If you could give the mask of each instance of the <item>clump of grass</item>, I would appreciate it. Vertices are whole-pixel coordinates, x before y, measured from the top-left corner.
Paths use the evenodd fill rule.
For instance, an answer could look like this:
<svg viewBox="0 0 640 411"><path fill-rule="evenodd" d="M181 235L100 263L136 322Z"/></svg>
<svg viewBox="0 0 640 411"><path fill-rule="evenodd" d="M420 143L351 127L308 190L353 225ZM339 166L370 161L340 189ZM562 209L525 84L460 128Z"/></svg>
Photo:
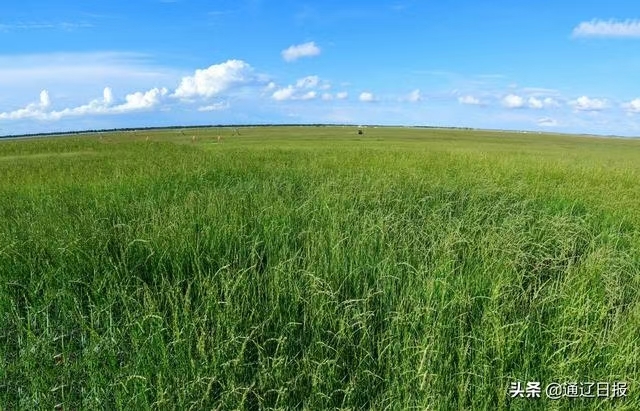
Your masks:
<svg viewBox="0 0 640 411"><path fill-rule="evenodd" d="M639 199L627 184L639 175L630 159L638 157L637 145L613 140L604 152L600 141L544 137L538 140L429 131L372 129L361 142L344 135L342 129L250 129L220 145L205 136L193 143L160 131L147 142L113 134L100 139L42 140L0 144L0 168L13 178L0 180L0 316L0 402L6 408L90 408L143 409L158 408L339 409L636 409L640 404L637 390L640 264L637 210L618 206ZM621 400L511 400L506 389L511 382L629 381L629 397ZM562 144L581 150L590 161L568 160ZM88 151L93 154L44 158L43 154ZM607 162L622 151L623 170Z"/></svg>

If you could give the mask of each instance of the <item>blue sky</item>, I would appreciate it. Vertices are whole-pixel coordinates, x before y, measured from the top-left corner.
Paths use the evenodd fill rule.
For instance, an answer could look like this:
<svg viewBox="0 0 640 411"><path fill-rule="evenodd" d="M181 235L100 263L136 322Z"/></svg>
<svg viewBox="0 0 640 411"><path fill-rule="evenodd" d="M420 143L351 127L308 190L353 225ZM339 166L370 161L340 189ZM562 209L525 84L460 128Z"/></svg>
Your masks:
<svg viewBox="0 0 640 411"><path fill-rule="evenodd" d="M391 0L347 1L241 0L231 1L171 0L87 1L25 0L2 5L0 16L0 135L105 128L203 124L324 123L426 125L640 136L640 25L640 13L634 1L551 1Z"/></svg>

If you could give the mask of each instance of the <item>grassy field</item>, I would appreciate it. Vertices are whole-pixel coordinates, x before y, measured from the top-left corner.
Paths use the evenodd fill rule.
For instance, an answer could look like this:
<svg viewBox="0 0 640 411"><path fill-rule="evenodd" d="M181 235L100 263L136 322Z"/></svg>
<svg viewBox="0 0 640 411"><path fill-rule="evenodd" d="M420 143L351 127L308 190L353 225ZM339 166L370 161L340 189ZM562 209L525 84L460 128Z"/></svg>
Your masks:
<svg viewBox="0 0 640 411"><path fill-rule="evenodd" d="M350 127L241 128L237 137L227 129L157 130L0 142L0 409L124 409L251 409L608 410L640 410L640 141L530 134L369 127L362 136ZM628 382L627 398L546 398L545 387L551 383ZM541 381L541 399L509 398L510 383Z"/></svg>

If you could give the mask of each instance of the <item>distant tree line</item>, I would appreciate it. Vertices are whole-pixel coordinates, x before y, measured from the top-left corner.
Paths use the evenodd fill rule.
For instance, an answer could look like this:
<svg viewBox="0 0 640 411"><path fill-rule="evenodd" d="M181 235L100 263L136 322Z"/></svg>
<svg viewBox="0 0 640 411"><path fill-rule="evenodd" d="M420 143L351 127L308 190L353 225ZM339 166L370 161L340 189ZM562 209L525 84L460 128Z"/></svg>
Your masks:
<svg viewBox="0 0 640 411"><path fill-rule="evenodd" d="M203 129L208 128L238 128L261 127L358 127L354 124L331 124L323 123L301 124L274 124L269 123L265 124L221 124L213 125L167 126L124 128L100 129L91 129L72 131L35 133L19 134L15 134L0 136L0 139L7 138L39 137L46 136L61 136L87 134L101 133L122 132L150 131L157 130ZM369 127L397 127L418 128L441 129L466 130L474 130L474 128L466 127L448 127L421 125L416 126L384 125L378 125L373 124L362 126Z"/></svg>

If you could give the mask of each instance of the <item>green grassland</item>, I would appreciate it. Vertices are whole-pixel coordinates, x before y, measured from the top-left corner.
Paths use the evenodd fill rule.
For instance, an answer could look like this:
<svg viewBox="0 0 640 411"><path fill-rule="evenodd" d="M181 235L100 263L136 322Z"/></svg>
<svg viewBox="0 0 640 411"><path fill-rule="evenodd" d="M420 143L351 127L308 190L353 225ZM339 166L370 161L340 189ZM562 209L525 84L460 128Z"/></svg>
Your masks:
<svg viewBox="0 0 640 411"><path fill-rule="evenodd" d="M80 136L0 141L0 409L51 409L60 403L64 409L418 409L447 410L640 409L640 140L434 129L367 128L363 136L350 127L241 127L239 137L222 128L101 133ZM628 382L627 398L601 399L510 399L508 385L515 382Z"/></svg>

